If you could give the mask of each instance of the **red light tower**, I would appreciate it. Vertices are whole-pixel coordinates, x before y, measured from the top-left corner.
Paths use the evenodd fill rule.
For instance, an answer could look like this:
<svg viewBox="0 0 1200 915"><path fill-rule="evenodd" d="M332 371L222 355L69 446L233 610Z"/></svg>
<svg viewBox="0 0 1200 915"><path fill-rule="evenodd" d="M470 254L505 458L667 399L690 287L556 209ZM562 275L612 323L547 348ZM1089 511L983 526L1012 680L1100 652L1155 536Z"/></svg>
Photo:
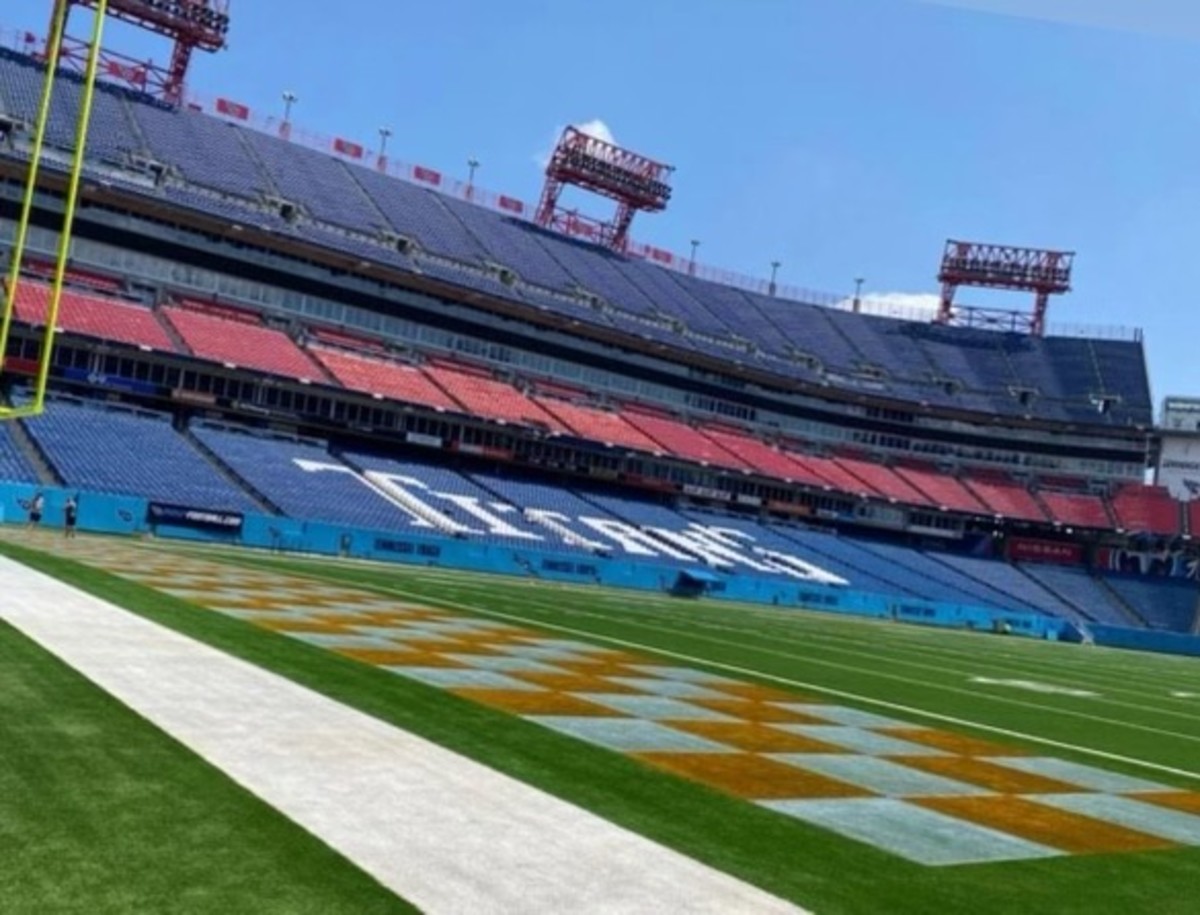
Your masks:
<svg viewBox="0 0 1200 915"><path fill-rule="evenodd" d="M136 90L154 95L171 104L180 104L192 54L195 49L211 52L224 48L229 24L229 0L108 0L108 15L173 40L174 45L169 68L163 68L106 50L102 54L99 71L109 78L125 83ZM87 44L65 38L61 60L62 66L81 70L87 55ZM77 6L96 8L95 0L55 0L56 5Z"/></svg>
<svg viewBox="0 0 1200 915"><path fill-rule="evenodd" d="M1036 336L1043 336L1050 295L1070 292L1074 252L1066 252L949 240L946 245L938 278L942 285L940 308L936 319L938 323L982 327L1004 326ZM1033 313L955 305L953 300L959 286L966 286L1032 292L1036 295Z"/></svg>
<svg viewBox="0 0 1200 915"><path fill-rule="evenodd" d="M635 213L640 210L655 212L664 210L672 194L668 181L673 168L587 134L573 127L566 127L546 167L546 179L536 216L537 223L548 228L556 228L569 234L599 235L599 240L615 251L625 251L630 226ZM557 203L565 185L573 185L617 201L617 210L612 222L595 228L593 222L561 209Z"/></svg>

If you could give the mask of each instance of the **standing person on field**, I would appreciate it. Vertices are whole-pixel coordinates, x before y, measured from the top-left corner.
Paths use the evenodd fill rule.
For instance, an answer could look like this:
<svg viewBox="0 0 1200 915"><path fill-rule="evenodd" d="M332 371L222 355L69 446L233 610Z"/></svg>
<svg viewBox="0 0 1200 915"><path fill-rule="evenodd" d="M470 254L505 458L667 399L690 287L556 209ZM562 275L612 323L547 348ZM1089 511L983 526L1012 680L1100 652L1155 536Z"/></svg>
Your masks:
<svg viewBox="0 0 1200 915"><path fill-rule="evenodd" d="M75 538L78 515L78 495L69 496L64 508L65 537L71 539Z"/></svg>
<svg viewBox="0 0 1200 915"><path fill-rule="evenodd" d="M36 491L29 504L28 523L28 527L36 527L41 521L44 508L44 497L41 491Z"/></svg>

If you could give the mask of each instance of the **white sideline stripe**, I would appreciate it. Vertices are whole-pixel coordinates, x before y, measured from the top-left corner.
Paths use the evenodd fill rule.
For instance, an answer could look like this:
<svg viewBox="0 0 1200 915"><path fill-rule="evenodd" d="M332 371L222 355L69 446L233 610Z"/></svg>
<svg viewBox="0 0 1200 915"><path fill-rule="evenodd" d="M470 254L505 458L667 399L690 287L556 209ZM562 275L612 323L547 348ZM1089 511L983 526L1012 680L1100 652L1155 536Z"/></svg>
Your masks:
<svg viewBox="0 0 1200 915"><path fill-rule="evenodd" d="M724 915L730 912L805 915L802 909L494 770L7 559L0 556L0 617L350 860L382 884L432 915L467 913L593 912L614 913L670 912Z"/></svg>
<svg viewBox="0 0 1200 915"><path fill-rule="evenodd" d="M520 616L457 601L429 596L399 588L371 584L369 589L421 600L427 604L446 606L479 614L522 623L528 626L571 634L600 642L643 651L707 667L779 683L958 726L970 728L1108 760L1200 781L1200 773L1070 743L861 695L723 662L678 652L652 645L603 635L592 631Z"/></svg>

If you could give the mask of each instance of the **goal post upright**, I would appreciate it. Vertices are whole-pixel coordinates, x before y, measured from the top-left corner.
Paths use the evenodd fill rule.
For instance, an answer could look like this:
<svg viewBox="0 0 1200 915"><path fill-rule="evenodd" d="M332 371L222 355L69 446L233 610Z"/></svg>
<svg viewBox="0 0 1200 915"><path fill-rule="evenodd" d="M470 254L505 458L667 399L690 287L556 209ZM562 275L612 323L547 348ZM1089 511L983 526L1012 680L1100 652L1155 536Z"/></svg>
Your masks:
<svg viewBox="0 0 1200 915"><path fill-rule="evenodd" d="M21 274L38 186L57 76L60 68L82 71L82 86L67 176L62 224L59 233L52 281L35 372L34 396L30 402L17 407L0 405L0 420L36 415L44 409L58 319L66 277L97 82L103 61L107 75L121 77L126 72L115 65L103 46L104 27L109 15L175 40L172 63L165 79L155 84L164 100L176 105L182 101L187 68L194 48L210 51L222 49L228 26L228 0L54 0L43 63L46 67L19 216L4 284L0 320L0 372L4 370L21 281ZM93 10L89 42L81 42L68 38L67 27L73 5ZM140 89L147 92L151 87L142 72Z"/></svg>

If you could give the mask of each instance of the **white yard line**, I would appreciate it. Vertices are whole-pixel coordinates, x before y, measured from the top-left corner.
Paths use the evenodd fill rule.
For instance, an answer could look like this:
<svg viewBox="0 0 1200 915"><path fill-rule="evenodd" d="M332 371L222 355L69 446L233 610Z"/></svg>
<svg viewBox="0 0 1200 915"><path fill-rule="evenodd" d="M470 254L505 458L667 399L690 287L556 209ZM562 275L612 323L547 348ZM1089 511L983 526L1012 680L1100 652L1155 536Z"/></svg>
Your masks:
<svg viewBox="0 0 1200 915"><path fill-rule="evenodd" d="M0 558L0 617L393 890L428 913L704 913L803 913L791 904L482 765L6 559Z"/></svg>

